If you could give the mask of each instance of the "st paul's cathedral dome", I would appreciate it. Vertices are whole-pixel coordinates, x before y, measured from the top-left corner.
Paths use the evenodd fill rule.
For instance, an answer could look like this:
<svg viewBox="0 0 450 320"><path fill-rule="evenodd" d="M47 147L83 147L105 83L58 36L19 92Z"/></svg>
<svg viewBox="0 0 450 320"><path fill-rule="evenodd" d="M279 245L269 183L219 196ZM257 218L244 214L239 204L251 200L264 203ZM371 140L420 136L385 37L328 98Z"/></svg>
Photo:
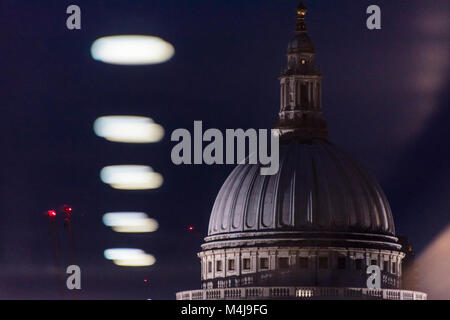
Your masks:
<svg viewBox="0 0 450 320"><path fill-rule="evenodd" d="M280 145L280 169L276 175L268 176L260 175L260 165L254 164L239 165L228 177L218 195L211 214L208 236L231 233L276 231L281 232L313 232L366 233L393 236L395 232L392 214L385 195L377 182L369 172L363 168L347 154L329 142L320 140L313 140L306 142L291 142Z"/></svg>

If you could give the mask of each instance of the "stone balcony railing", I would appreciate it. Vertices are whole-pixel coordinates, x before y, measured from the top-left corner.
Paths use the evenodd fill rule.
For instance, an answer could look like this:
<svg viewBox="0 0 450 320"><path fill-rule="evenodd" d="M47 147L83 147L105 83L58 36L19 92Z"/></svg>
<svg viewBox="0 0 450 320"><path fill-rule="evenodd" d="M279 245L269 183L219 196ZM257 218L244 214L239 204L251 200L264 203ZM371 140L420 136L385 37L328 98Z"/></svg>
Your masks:
<svg viewBox="0 0 450 320"><path fill-rule="evenodd" d="M399 300L427 300L427 294L421 292L395 289L378 289L356 288L309 287L244 287L240 288L212 289L185 291L176 294L176 300L260 300L283 299L287 300L294 299L306 299L339 300L343 299L352 300L368 299Z"/></svg>

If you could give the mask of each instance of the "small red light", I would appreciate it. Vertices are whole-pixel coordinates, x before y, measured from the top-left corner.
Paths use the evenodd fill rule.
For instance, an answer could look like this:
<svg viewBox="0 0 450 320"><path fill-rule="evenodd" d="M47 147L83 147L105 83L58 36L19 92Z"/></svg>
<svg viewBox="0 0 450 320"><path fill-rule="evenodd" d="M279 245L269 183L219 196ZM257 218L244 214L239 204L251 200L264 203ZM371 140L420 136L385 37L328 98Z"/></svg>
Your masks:
<svg viewBox="0 0 450 320"><path fill-rule="evenodd" d="M49 216L52 217L56 217L56 211L54 210L49 210L48 213Z"/></svg>
<svg viewBox="0 0 450 320"><path fill-rule="evenodd" d="M144 279L144 282L147 283L149 281L146 279Z"/></svg>
<svg viewBox="0 0 450 320"><path fill-rule="evenodd" d="M72 207L68 206L69 205L64 205L63 208L63 210L66 215L70 215L72 211Z"/></svg>
<svg viewBox="0 0 450 320"><path fill-rule="evenodd" d="M193 225L192 227L191 225L189 228L190 231L193 231L194 229Z"/></svg>

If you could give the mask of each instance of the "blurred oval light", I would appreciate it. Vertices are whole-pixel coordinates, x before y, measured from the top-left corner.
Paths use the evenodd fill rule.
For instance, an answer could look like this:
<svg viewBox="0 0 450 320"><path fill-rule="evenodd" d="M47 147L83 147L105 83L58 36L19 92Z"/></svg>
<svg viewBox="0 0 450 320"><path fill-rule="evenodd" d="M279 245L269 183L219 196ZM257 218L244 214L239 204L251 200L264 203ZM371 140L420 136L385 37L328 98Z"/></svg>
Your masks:
<svg viewBox="0 0 450 320"><path fill-rule="evenodd" d="M97 119L94 123L94 130L97 136L104 138L109 141L124 143L151 143L160 141L164 136L164 130L162 126L155 123L151 118L134 116L105 116Z"/></svg>
<svg viewBox="0 0 450 320"><path fill-rule="evenodd" d="M117 35L104 37L95 40L91 47L91 54L94 59L105 63L121 65L143 65L163 63L171 59L175 52L174 46L160 38L152 36L136 35Z"/></svg>
<svg viewBox="0 0 450 320"><path fill-rule="evenodd" d="M141 212L109 212L111 213L106 213L104 214L102 219L104 224L109 227L134 225L138 223L142 220L148 218L146 213Z"/></svg>
<svg viewBox="0 0 450 320"><path fill-rule="evenodd" d="M115 265L121 266L140 267L153 265L156 261L153 255L147 254L143 250L139 249L123 248L115 248L111 249L104 250L104 257L109 260L112 260Z"/></svg>
<svg viewBox="0 0 450 320"><path fill-rule="evenodd" d="M159 225L156 220L152 219L145 219L147 220L141 222L139 225L119 226L112 227L113 231L120 233L150 233L156 231L159 227Z"/></svg>
<svg viewBox="0 0 450 320"><path fill-rule="evenodd" d="M146 190L159 188L163 183L163 178L161 174L154 172L152 168L148 166L136 165L119 165L115 166L109 166L102 169L100 173L100 177L103 182L110 185L112 188L122 190Z"/></svg>
<svg viewBox="0 0 450 320"><path fill-rule="evenodd" d="M112 212L104 214L103 221L105 225L111 227L114 231L122 233L147 233L156 231L160 227L157 221L148 217L147 214L140 212Z"/></svg>
<svg viewBox="0 0 450 320"><path fill-rule="evenodd" d="M139 267L150 266L154 264L157 260L153 256L149 254L145 254L138 258L132 259L123 259L113 260L114 264L118 265L118 266Z"/></svg>
<svg viewBox="0 0 450 320"><path fill-rule="evenodd" d="M104 252L104 257L109 260L134 259L146 254L143 250L139 249L123 248L114 248L112 249L106 249Z"/></svg>

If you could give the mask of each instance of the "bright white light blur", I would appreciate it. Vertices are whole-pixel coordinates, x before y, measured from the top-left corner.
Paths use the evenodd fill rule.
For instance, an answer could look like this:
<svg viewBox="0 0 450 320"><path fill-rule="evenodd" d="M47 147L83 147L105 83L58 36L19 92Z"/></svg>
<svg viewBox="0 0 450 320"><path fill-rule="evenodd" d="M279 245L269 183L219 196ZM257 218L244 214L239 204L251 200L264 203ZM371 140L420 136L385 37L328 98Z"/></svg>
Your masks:
<svg viewBox="0 0 450 320"><path fill-rule="evenodd" d="M141 220L146 219L148 218L146 213L141 212L110 212L112 213L107 213L103 215L103 223L107 226L111 227L118 226L125 226L134 225L138 224Z"/></svg>
<svg viewBox="0 0 450 320"><path fill-rule="evenodd" d="M104 252L104 257L109 260L135 259L138 258L145 254L144 250L139 249L121 248L114 248L112 249L106 249Z"/></svg>
<svg viewBox="0 0 450 320"><path fill-rule="evenodd" d="M164 130L162 126L155 123L151 118L134 116L105 116L97 119L94 124L94 130L97 136L102 137L110 141L126 143L151 143L160 141L164 136Z"/></svg>
<svg viewBox="0 0 450 320"><path fill-rule="evenodd" d="M146 254L136 259L123 259L113 260L114 264L121 266L138 267L149 266L153 265L156 261L156 260L152 255Z"/></svg>
<svg viewBox="0 0 450 320"><path fill-rule="evenodd" d="M169 43L160 38L152 36L132 35L118 35L99 38L91 45L91 54L93 59L107 63L122 65L142 65L162 63L167 61L172 58L175 52L174 47Z"/></svg>
<svg viewBox="0 0 450 320"><path fill-rule="evenodd" d="M112 260L115 265L122 266L128 266L135 267L150 266L154 264L157 260L152 255L145 253L142 249L119 248L115 248L113 249L108 249L104 251L104 257L109 260Z"/></svg>
<svg viewBox="0 0 450 320"><path fill-rule="evenodd" d="M144 221L142 221L140 225L121 226L113 227L112 226L113 231L121 233L148 233L153 232L157 230L159 226L156 220L151 219L147 219Z"/></svg>
<svg viewBox="0 0 450 320"><path fill-rule="evenodd" d="M148 218L147 214L140 212L113 212L111 213L106 213L103 217L103 221L105 225L111 227L114 231L124 233L144 233L153 232L157 230L159 226L158 222L156 220Z"/></svg>
<svg viewBox="0 0 450 320"><path fill-rule="evenodd" d="M100 177L103 182L110 185L113 188L123 190L146 190L159 188L163 183L163 177L159 173L153 172L152 168L148 166L130 165L120 165L116 166L109 166L102 169L100 173Z"/></svg>

